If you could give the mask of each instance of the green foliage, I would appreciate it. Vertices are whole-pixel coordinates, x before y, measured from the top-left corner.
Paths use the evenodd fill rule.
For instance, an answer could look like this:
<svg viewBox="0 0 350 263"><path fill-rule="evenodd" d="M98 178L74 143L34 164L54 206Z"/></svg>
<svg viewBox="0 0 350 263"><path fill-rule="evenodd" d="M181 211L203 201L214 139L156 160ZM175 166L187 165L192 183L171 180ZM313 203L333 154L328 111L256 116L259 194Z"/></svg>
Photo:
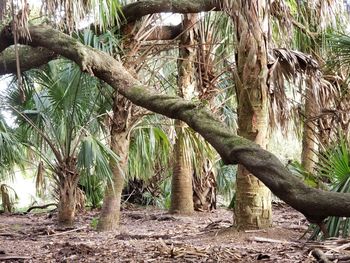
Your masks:
<svg viewBox="0 0 350 263"><path fill-rule="evenodd" d="M11 177L13 173L13 169L16 164L22 166L24 162L23 156L24 154L24 149L18 140L14 130L9 127L5 122L3 117L0 113L0 181L7 179Z"/></svg>
<svg viewBox="0 0 350 263"><path fill-rule="evenodd" d="M349 69L350 61L350 36L344 34L331 32L327 34L326 39L328 45L332 53L333 54L329 57L328 62L329 66L333 68L338 68L338 69L342 67Z"/></svg>
<svg viewBox="0 0 350 263"><path fill-rule="evenodd" d="M81 149L78 156L78 166L80 170L81 177L79 182L87 198L87 201L91 204L92 208L96 208L100 206L102 202L105 185L106 180L112 180L112 172L109 163L112 161L118 164L119 157L110 150L106 145L102 143L93 136L90 135L84 138L81 143Z"/></svg>
<svg viewBox="0 0 350 263"><path fill-rule="evenodd" d="M223 196L225 200L226 201L233 200L234 198L235 190L234 192L234 187L236 178L237 166L235 165L224 165L223 161L221 160L216 163L217 175L216 180L217 186L217 190L218 194Z"/></svg>
<svg viewBox="0 0 350 263"><path fill-rule="evenodd" d="M90 226L94 229L95 229L96 231L97 227L99 220L97 217L94 217L91 221Z"/></svg>
<svg viewBox="0 0 350 263"><path fill-rule="evenodd" d="M118 35L117 34L110 31L111 30L107 30L102 34L97 34L93 31L90 29L85 29L76 37L85 45L87 45L92 47L96 49L98 49L111 55L115 55L119 49L120 41L122 39L115 37Z"/></svg>
<svg viewBox="0 0 350 263"><path fill-rule="evenodd" d="M319 161L317 165L317 170L320 176L328 178L330 185L330 190L341 193L350 193L350 151L349 142L341 132L338 138L329 148L319 154ZM350 219L341 217L329 217L326 221L326 226L328 233L330 237L348 237L350 233ZM324 237L320 230L318 226L312 226L313 231L310 238L313 239L320 239Z"/></svg>
<svg viewBox="0 0 350 263"><path fill-rule="evenodd" d="M146 180L146 181L151 178L158 167L156 166L160 166L163 168L169 168L169 156L171 152L171 145L168 136L161 126L157 124L158 121L162 121L164 119L157 120L157 116L150 116L145 118L132 130L131 141L129 149L128 172L128 179L136 178Z"/></svg>
<svg viewBox="0 0 350 263"><path fill-rule="evenodd" d="M296 161L293 161L287 164L289 165L287 166L292 173L299 178L304 181L304 183L311 187L313 187L315 188L319 186L320 182L320 178L316 175L309 172L304 169L300 162Z"/></svg>
<svg viewBox="0 0 350 263"><path fill-rule="evenodd" d="M34 70L24 74L24 90L26 99L23 103L20 98L20 92L15 86L15 80L7 95L6 102L16 119L18 137L31 154L26 157L39 163L43 162L44 169L36 174L52 175L55 181L58 182L57 167L65 165L65 160L77 160L75 170L83 176L97 176L97 178L83 180L84 186L87 191L88 199L94 207L100 203L102 192L101 188L106 179L111 178L111 172L109 165L110 160L118 161L118 157L106 146L107 142L102 138L101 120L103 116L97 111L103 109L97 104L105 102L99 88L101 84L90 76L81 72L76 65L64 60L50 62L44 70ZM38 182L45 182L41 178Z"/></svg>

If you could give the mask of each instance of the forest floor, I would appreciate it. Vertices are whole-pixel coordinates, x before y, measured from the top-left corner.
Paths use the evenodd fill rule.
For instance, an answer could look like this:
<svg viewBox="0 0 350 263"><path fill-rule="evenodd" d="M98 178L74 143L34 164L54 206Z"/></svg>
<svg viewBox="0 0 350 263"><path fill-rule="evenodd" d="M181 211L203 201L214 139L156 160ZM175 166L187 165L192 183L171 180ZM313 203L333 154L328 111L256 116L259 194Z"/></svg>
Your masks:
<svg viewBox="0 0 350 263"><path fill-rule="evenodd" d="M192 216L176 216L168 214L164 211L151 207L142 208L130 207L122 211L121 228L116 232L98 233L93 227L98 216L98 211L88 211L78 215L75 227L71 229L59 229L55 224L55 214L43 213L37 213L8 215L0 214L0 262L260 262L317 262L310 251L315 248L319 248L328 255L333 254L334 262L344 262L349 252L350 241L329 240L327 244L321 243L309 242L305 239L299 239L308 227L303 216L286 205L279 204L274 206L274 226L268 230L239 232L231 228L233 218L232 211L221 208L211 212L197 212Z"/></svg>

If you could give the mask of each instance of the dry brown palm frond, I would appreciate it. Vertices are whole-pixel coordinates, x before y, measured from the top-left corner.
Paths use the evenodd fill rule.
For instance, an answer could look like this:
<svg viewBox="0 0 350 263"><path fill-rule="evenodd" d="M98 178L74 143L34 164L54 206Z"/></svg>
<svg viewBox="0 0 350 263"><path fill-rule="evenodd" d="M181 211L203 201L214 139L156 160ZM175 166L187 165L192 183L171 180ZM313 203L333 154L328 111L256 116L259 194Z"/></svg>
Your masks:
<svg viewBox="0 0 350 263"><path fill-rule="evenodd" d="M276 18L276 22L279 30L282 34L280 35L283 35L283 43L287 43L291 41L292 39L293 31L291 30L292 26L293 20L289 6L287 5L285 1L281 0L273 0L275 1L271 1L270 8L270 10L272 18Z"/></svg>
<svg viewBox="0 0 350 263"><path fill-rule="evenodd" d="M85 209L86 200L86 196L84 192L84 191L79 188L77 188L76 191L76 210L80 212L84 211Z"/></svg>
<svg viewBox="0 0 350 263"><path fill-rule="evenodd" d="M87 15L88 11L92 8L90 1L84 0L79 0L75 1L71 0L48 0L44 1L41 9L44 14L50 17L56 21L54 22L59 22L62 26L66 27L69 32L72 32L77 26L77 22L78 22Z"/></svg>
<svg viewBox="0 0 350 263"><path fill-rule="evenodd" d="M350 120L350 98L349 79L342 78L338 75L334 74L329 74L324 76L322 83L321 90L323 91L322 96L321 109L319 115L315 116L315 120L319 126L317 135L322 145L328 145L331 141L335 139L337 135L339 130L342 130L345 134L349 134Z"/></svg>
<svg viewBox="0 0 350 263"><path fill-rule="evenodd" d="M307 54L297 51L279 48L277 49L273 49L269 57L269 84L270 106L270 122L272 127L280 127L286 132L291 119L295 120L299 120L299 105L294 103L287 97L286 86L304 87L303 88L299 88L300 92L299 96L302 96L303 92L302 90L307 86L306 83L310 83L312 81L304 81L312 78L315 94L318 92L318 83L321 75L317 61ZM294 96L295 97L297 93L293 92Z"/></svg>
<svg viewBox="0 0 350 263"><path fill-rule="evenodd" d="M39 197L43 196L45 190L47 185L46 182L45 173L45 169L43 161L40 161L38 165L36 177L35 187L36 185L36 191Z"/></svg>
<svg viewBox="0 0 350 263"><path fill-rule="evenodd" d="M2 206L4 210L4 212L8 212L10 213L14 211L14 204L15 202L18 198L17 194L13 188L5 184L1 184L0 187L0 191L2 203Z"/></svg>
<svg viewBox="0 0 350 263"><path fill-rule="evenodd" d="M7 4L8 4L7 0L4 0L0 1L0 21L2 21L4 19L5 15L7 12Z"/></svg>
<svg viewBox="0 0 350 263"><path fill-rule="evenodd" d="M209 160L203 162L202 169L202 175L196 175L196 174L192 177L193 185L193 193L194 209L197 211L210 211L216 209L216 193L217 189L216 176L213 170Z"/></svg>
<svg viewBox="0 0 350 263"><path fill-rule="evenodd" d="M218 45L213 43L220 43L221 40L217 38L217 34L215 34L215 23L202 19L198 24L197 29L195 32L195 42L198 47L196 49L196 61L195 65L197 73L197 86L199 99L204 100L210 101L217 94L218 90L216 86L218 79L218 74L215 68L215 50Z"/></svg>

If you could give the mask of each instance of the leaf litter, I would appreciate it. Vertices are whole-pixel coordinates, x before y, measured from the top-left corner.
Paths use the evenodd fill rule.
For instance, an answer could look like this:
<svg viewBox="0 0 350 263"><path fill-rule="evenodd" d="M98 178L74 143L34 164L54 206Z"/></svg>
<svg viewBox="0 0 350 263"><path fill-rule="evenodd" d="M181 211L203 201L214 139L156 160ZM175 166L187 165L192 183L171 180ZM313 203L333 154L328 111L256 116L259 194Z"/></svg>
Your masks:
<svg viewBox="0 0 350 263"><path fill-rule="evenodd" d="M60 229L55 224L55 217L47 213L0 215L0 262L261 262L328 262L350 262L350 239L329 239L323 242L312 242L305 239L299 239L304 233L307 228L307 223L302 215L284 204L274 205L274 222L272 228L264 230L236 231L232 226L233 216L232 211L221 208L211 212L197 212L192 216L169 215L165 211L150 207L130 207L122 211L120 230L109 232L99 233L92 226L92 222L98 218L98 211L90 211L79 213L74 228Z"/></svg>

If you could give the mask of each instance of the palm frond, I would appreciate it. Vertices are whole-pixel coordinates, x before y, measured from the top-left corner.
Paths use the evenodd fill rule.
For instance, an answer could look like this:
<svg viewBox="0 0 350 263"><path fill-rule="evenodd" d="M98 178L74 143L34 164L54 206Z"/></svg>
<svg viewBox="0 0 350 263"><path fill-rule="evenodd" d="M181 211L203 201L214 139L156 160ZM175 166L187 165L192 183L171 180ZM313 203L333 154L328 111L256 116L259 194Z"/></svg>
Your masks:
<svg viewBox="0 0 350 263"><path fill-rule="evenodd" d="M339 132L337 138L332 145L319 154L319 160L317 167L318 174L328 179L330 183L330 190L341 193L350 193L350 153L349 142L342 132ZM347 218L335 217L329 217L326 221L326 227L330 237L348 237L349 233L350 222ZM310 239L317 239L324 238L319 228L313 225L312 229L314 229L311 235Z"/></svg>
<svg viewBox="0 0 350 263"><path fill-rule="evenodd" d="M0 116L0 181L10 177L13 173L13 169L15 165L22 165L24 162L23 154L24 156L24 149L18 140L15 133L11 128L7 126L5 122Z"/></svg>

